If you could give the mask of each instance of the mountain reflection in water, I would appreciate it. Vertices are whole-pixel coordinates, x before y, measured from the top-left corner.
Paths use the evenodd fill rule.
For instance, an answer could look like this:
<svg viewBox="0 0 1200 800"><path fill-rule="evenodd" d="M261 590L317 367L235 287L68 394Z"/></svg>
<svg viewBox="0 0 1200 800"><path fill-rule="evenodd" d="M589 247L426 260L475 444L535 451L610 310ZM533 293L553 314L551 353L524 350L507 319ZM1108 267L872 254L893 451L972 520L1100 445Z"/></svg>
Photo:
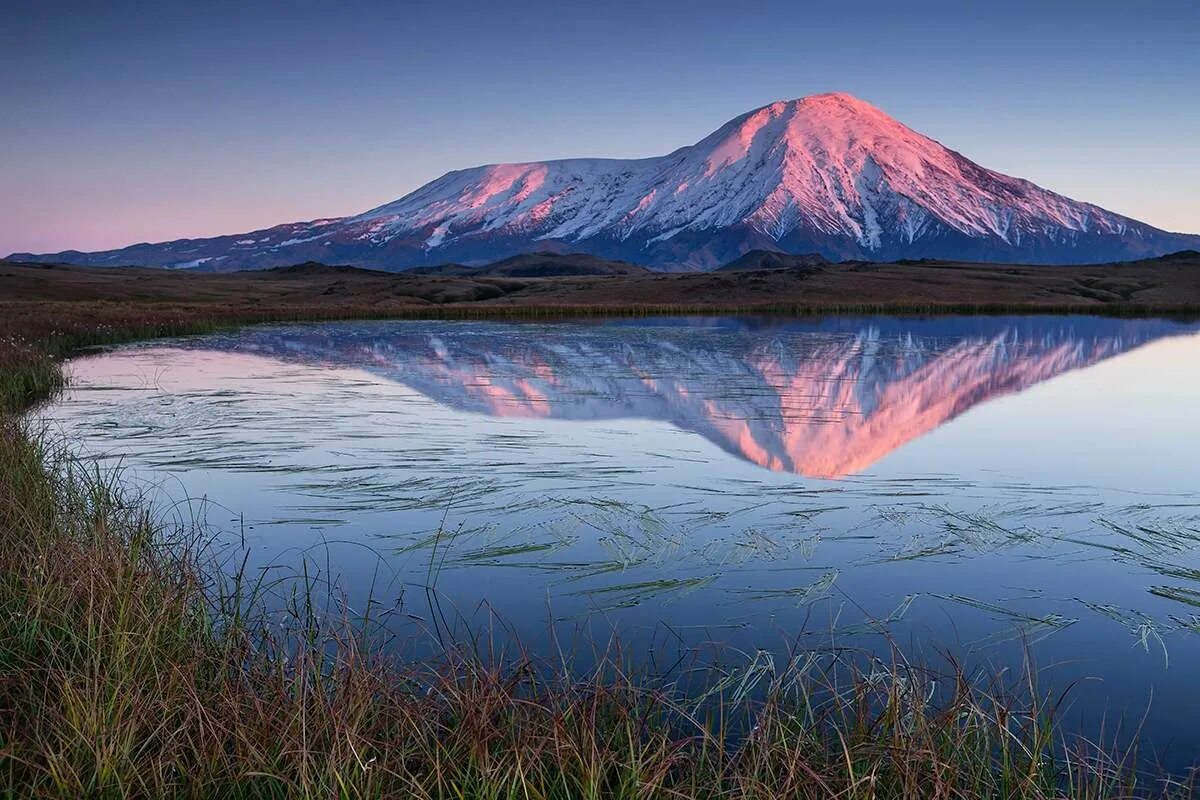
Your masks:
<svg viewBox="0 0 1200 800"><path fill-rule="evenodd" d="M209 337L191 347L248 352L288 361L360 368L408 386L451 408L502 417L537 417L579 420L638 418L662 420L699 434L732 454L771 470L829 479L860 472L903 445L934 430L986 400L1021 391L1066 372L1092 365L1160 338L1192 332L1197 326L1161 321L1078 318L1000 318L888 319L814 321L810 322L725 319L623 320L619 338L607 334L607 323L556 325L552 324L438 323L348 324L254 329L229 337Z"/></svg>

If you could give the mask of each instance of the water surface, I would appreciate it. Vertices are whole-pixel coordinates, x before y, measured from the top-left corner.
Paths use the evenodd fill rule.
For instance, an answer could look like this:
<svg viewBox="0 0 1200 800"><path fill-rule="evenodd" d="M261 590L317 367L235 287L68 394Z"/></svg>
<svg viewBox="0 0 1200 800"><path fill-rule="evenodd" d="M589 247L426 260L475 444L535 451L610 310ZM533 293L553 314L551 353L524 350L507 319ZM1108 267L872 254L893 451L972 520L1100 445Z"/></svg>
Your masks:
<svg viewBox="0 0 1200 800"><path fill-rule="evenodd" d="M1078 715L1141 713L1154 695L1147 726L1166 750L1186 758L1198 740L1187 721L1200 715L1200 695L1188 687L1200 653L1200 473L1195 456L1200 423L1200 327L1171 321L1041 317L929 319L668 319L549 323L395 322L283 326L130 347L73 361L71 390L45 413L93 454L128 467L131 479L171 500L207 498L207 522L251 546L253 569L302 563L338 580L356 608L370 597L399 605L413 628L520 638L532 648L550 647L550 631L612 629L651 659L707 642L749 653L846 646L887 655L894 646L923 658L941 647L983 664L1015 664L1026 646L1061 678L1096 677L1076 692ZM434 615L424 587L433 582L442 612Z"/></svg>

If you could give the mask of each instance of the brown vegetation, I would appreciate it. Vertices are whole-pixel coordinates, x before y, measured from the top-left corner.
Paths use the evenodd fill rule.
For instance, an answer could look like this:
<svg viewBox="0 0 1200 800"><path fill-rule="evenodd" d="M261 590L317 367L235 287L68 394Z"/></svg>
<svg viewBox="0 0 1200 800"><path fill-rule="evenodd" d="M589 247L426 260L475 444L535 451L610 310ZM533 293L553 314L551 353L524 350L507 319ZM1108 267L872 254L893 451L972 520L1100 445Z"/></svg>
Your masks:
<svg viewBox="0 0 1200 800"><path fill-rule="evenodd" d="M22 313L10 304L28 301L94 304L97 315L110 314L112 304L157 313L167 307L178 314L235 314L256 317L276 314L374 316L404 315L443 316L473 315L766 312L823 313L1053 312L1119 314L1200 312L1200 253L1187 253L1140 262L1090 266L1020 266L935 262L819 265L798 269L741 270L711 273L666 274L637 272L608 276L509 277L394 273L310 264L257 272L211 274L140 268L104 269L0 262L0 308L6 315Z"/></svg>

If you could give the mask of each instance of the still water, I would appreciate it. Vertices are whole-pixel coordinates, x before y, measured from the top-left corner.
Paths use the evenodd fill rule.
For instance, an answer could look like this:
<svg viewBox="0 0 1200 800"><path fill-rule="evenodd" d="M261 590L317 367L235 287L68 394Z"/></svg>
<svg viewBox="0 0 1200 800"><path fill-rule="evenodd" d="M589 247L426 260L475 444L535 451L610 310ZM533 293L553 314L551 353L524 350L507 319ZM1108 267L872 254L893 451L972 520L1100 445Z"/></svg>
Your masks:
<svg viewBox="0 0 1200 800"><path fill-rule="evenodd" d="M123 348L71 362L72 389L42 414L100 461L124 465L128 479L174 512L195 516L250 550L251 570L308 568L339 586L353 609L384 601L417 631L518 638L535 650L567 631L617 631L629 650L668 660L681 649L713 646L744 654L841 647L935 660L939 650L991 667L1016 664L1027 648L1060 685L1081 677L1070 711L1090 726L1102 715L1145 723L1165 761L1195 757L1200 693L1192 689L1200 646L1200 325L1167 321L1052 317L976 318L668 319L543 323L417 321L283 326Z"/></svg>

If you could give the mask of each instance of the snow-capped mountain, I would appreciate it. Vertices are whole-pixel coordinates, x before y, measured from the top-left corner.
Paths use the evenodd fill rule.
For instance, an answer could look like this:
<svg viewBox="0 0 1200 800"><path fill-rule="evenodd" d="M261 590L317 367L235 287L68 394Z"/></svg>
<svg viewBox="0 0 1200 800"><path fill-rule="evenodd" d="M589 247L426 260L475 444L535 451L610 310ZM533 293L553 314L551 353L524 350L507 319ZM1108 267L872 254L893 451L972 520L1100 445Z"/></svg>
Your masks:
<svg viewBox="0 0 1200 800"><path fill-rule="evenodd" d="M755 249L821 254L832 259L888 260L926 257L1035 263L1086 263L1147 257L1200 246L1200 236L1174 234L987 169L902 124L870 104L846 94L833 93L773 103L736 118L696 144L660 157L631 160L581 159L484 166L452 172L395 201L355 216L292 224L231 236L139 245L98 253L14 254L13 258L105 265L134 264L215 269L263 268L312 260L394 269L448 262L480 263L536 250L584 252L665 269L710 269Z"/></svg>

